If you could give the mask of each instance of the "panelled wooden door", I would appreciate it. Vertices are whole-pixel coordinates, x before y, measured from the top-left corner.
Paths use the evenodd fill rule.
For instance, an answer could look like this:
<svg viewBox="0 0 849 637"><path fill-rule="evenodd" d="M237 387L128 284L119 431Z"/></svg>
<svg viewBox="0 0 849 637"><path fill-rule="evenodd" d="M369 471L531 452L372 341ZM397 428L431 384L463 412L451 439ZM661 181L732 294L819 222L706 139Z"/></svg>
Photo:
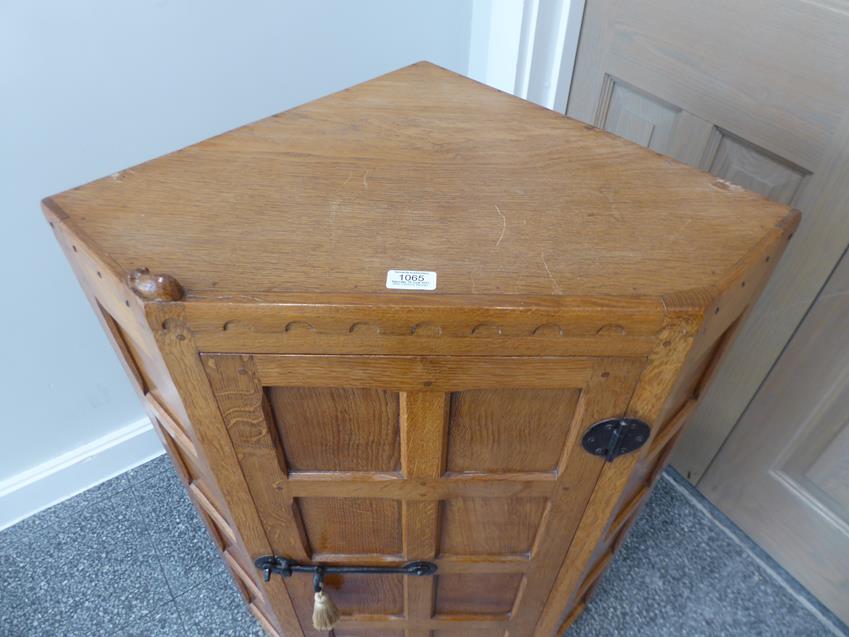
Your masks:
<svg viewBox="0 0 849 637"><path fill-rule="evenodd" d="M344 614L334 635L437 637L531 635L605 461L583 450L579 439L590 423L624 414L644 363L642 359L574 358L330 356L205 354L203 363L275 554L299 560L332 564L398 564L411 560L433 560L438 566L437 576L357 575L327 578L326 586ZM310 576L297 575L285 581L305 636L317 634L311 627L312 583Z"/></svg>
<svg viewBox="0 0 849 637"><path fill-rule="evenodd" d="M567 114L723 178L732 189L736 184L802 210L802 223L780 264L724 361L712 387L707 392L672 457L672 465L697 484L820 289L849 241L849 100L849 13L842 1L779 0L766 4L752 0L647 0L587 0ZM616 191L605 193L614 210L618 204Z"/></svg>
<svg viewBox="0 0 849 637"><path fill-rule="evenodd" d="M834 611L843 621L849 624L849 338L845 338L849 309L849 258L845 254L825 288L699 486L721 509L729 511L735 521Z"/></svg>
<svg viewBox="0 0 849 637"><path fill-rule="evenodd" d="M672 463L843 619L848 620L847 465L844 409L846 357L845 315L846 265L841 266L842 283L833 279L760 390L756 392L849 242L849 16L845 2L778 0L767 5L749 0L703 2L674 0L626 1L588 0L567 114L726 179L728 189L738 185L802 209L802 223L759 302L751 312L672 456ZM618 195L606 193L614 209Z"/></svg>

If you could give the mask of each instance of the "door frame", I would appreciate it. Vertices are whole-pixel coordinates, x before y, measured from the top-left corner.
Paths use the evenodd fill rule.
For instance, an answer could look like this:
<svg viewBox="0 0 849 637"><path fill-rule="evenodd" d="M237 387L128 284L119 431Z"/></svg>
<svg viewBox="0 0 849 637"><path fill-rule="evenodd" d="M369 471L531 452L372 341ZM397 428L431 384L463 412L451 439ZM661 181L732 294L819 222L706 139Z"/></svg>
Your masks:
<svg viewBox="0 0 849 637"><path fill-rule="evenodd" d="M473 11L469 66L469 75L475 79L563 114L566 110L583 19L585 0L523 0L521 4L501 2L497 0L473 0Z"/></svg>

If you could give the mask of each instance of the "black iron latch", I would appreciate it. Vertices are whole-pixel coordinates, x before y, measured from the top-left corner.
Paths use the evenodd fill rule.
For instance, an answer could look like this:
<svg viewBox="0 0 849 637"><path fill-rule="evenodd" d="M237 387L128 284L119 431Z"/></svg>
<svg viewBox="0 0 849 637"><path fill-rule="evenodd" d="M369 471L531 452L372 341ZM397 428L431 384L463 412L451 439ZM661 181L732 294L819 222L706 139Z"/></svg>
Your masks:
<svg viewBox="0 0 849 637"><path fill-rule="evenodd" d="M435 574L438 568L435 563L423 561L414 561L397 567L383 566L335 566L316 564L305 564L283 557L270 555L260 557L255 560L255 566L263 572L264 581L269 581L273 573L285 577L289 577L296 573L311 573L320 580L324 575L339 574L401 574L417 576L427 576Z"/></svg>
<svg viewBox="0 0 849 637"><path fill-rule="evenodd" d="M381 566L332 566L320 564L303 564L287 558L274 555L269 555L256 558L255 566L263 572L264 581L269 582L274 572L285 578L291 577L295 573L311 573L313 577L313 585L315 600L312 616L313 627L320 631L332 630L341 617L341 612L324 587L324 576L335 574L400 574L416 576L432 576L438 568L435 563L420 561L411 562L397 567Z"/></svg>
<svg viewBox="0 0 849 637"><path fill-rule="evenodd" d="M591 426L585 433L582 439L582 447L591 454L604 457L610 463L619 456L639 449L648 440L651 431L649 425L639 419L625 418L614 418L601 421Z"/></svg>

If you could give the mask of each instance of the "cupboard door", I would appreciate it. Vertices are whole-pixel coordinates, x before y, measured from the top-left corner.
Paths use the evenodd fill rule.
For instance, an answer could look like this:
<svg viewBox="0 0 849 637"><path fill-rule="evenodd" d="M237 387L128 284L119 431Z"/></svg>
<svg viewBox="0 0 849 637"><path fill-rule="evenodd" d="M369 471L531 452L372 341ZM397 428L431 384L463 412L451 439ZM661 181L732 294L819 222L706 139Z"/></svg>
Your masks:
<svg viewBox="0 0 849 637"><path fill-rule="evenodd" d="M595 421L624 414L644 362L640 359L576 358L321 356L204 354L205 368L274 553L300 561L330 564L392 565L412 560L433 560L439 569L434 577L407 577L393 574L328 576L325 586L343 613L335 634L378 634L425 637L431 634L531 635L605 461L581 449L581 435ZM312 579L306 574L284 580L305 635L319 634L311 625Z"/></svg>

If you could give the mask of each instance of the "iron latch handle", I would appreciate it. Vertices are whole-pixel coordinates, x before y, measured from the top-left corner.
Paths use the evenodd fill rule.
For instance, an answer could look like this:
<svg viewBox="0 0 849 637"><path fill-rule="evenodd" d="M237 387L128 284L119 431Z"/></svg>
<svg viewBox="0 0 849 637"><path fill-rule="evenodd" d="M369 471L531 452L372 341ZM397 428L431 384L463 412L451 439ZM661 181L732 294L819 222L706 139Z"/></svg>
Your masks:
<svg viewBox="0 0 849 637"><path fill-rule="evenodd" d="M281 556L267 555L255 559L255 566L263 572L263 577L266 582L270 581L271 574L277 574L283 577L290 577L295 573L313 573L315 585L322 580L325 575L336 574L397 574L417 576L429 576L435 574L438 568L435 563L423 561L413 561L400 566L335 566L319 564L305 564Z"/></svg>

